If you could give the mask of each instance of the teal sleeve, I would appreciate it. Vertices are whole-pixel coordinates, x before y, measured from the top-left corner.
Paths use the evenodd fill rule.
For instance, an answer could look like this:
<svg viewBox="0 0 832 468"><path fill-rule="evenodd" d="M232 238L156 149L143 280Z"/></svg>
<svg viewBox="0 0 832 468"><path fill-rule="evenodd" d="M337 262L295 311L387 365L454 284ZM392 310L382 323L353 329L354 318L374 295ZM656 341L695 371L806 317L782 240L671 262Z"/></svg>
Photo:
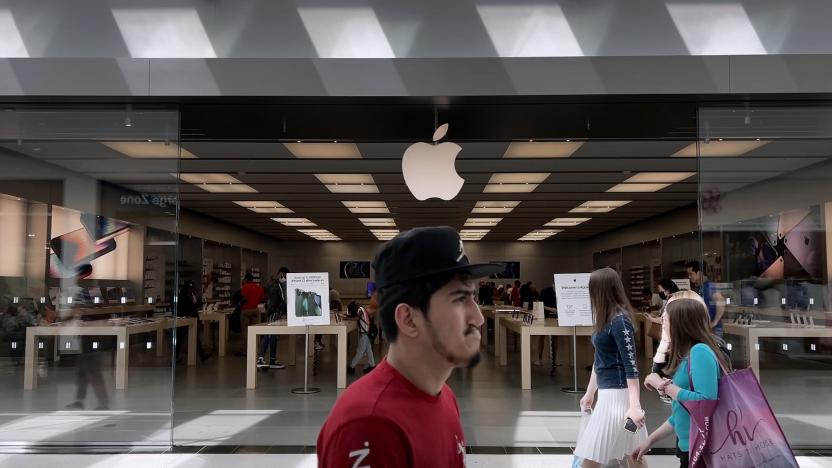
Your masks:
<svg viewBox="0 0 832 468"><path fill-rule="evenodd" d="M718 396L718 384L720 368L714 354L709 347L703 344L697 344L691 349L690 356L690 362L691 376L693 383L694 391L681 389L678 394L677 401L705 400L715 400Z"/></svg>

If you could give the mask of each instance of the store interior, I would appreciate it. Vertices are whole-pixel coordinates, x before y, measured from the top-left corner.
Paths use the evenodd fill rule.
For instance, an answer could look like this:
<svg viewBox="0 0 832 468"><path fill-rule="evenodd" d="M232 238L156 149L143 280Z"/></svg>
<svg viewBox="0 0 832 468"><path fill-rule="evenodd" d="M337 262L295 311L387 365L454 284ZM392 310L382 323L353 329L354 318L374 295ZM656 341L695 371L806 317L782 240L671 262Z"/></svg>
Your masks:
<svg viewBox="0 0 832 468"><path fill-rule="evenodd" d="M278 339L278 360L297 354L295 365L257 372L255 388L247 388L247 358L235 354L246 346L232 325L220 357L223 329L206 315L189 322L177 316L177 292L191 280L206 311L226 309L246 274L265 286L280 270L328 273L329 287L340 293L343 314L349 302L367 303L374 284L369 262L384 240L413 227L447 225L460 230L470 262L505 262L506 274L487 280L498 285L529 281L539 291L552 285L554 273L585 273L607 265L619 271L635 311L643 311L661 279L689 280L686 263L695 260L727 300L725 322L797 332L761 337L752 346L746 333L726 334L735 367L747 367L754 354L761 382L793 447L825 447L832 438L832 404L824 396L832 382L831 290L829 285L832 202L832 109L820 107L623 101L611 103L453 100L238 103L188 102L176 106L120 105L21 106L0 112L0 354L0 443L89 443L234 447L254 445L285 452L314 446L319 428L339 393L336 337L324 336L322 349L306 353L303 337ZM483 360L476 368L455 370L449 382L458 397L468 445L487 451L505 447L554 448L574 446L580 394L563 392L563 387L586 385L592 352L588 338L565 336L548 339L531 369L531 389L521 389L521 351L515 334L508 333L506 366L500 365L494 340L494 320L484 326ZM454 180L427 162L405 175L401 159L416 142L429 144L436 128L447 123L447 132L436 146L450 142L460 147L452 165L464 182L457 195L442 179ZM649 428L657 428L671 410L653 393L642 391ZM129 335L52 333L63 326L133 329ZM173 341L177 326L196 333L208 359L194 359L192 344ZM304 372L321 393L300 396L289 391L304 383ZM651 360L644 340L639 366L646 376ZM348 336L348 360L356 352L355 333ZM376 358L383 356L387 343L375 341ZM363 374L347 375L347 386ZM417 200L419 189L433 198ZM531 341L535 361L540 343Z"/></svg>

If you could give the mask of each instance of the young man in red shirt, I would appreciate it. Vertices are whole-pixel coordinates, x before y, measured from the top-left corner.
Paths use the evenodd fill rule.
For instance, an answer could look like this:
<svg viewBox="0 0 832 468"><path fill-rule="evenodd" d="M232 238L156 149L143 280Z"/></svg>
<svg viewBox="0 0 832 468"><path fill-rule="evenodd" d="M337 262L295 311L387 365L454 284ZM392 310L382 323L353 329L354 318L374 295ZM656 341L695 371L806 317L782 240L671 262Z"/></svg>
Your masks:
<svg viewBox="0 0 832 468"><path fill-rule="evenodd" d="M244 302L241 308L241 316L240 314L242 341L242 350L236 354L244 356L247 346L248 326L261 323L259 304L263 302L265 298L265 291L260 284L254 283L252 273L246 273L244 277L244 282L241 288L241 292Z"/></svg>
<svg viewBox="0 0 832 468"><path fill-rule="evenodd" d="M465 467L465 440L455 395L445 383L455 367L472 367L479 361L480 329L484 319L476 303L476 279L502 271L503 265L493 264L470 265L457 230L447 227L415 228L401 234L383 246L374 259L375 280L378 290L379 309L377 314L390 345L387 356L374 370L354 383L340 396L320 432L317 443L318 465L325 468L382 467Z"/></svg>

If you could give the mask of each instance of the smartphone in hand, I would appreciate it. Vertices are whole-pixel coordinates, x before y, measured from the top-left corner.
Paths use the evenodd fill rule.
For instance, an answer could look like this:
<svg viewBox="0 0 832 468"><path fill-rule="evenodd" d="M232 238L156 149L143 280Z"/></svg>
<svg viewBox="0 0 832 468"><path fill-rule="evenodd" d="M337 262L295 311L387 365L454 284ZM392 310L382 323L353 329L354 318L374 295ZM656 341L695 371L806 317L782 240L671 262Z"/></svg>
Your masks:
<svg viewBox="0 0 832 468"><path fill-rule="evenodd" d="M625 419L624 429L632 433L635 433L638 429L638 425L637 427L636 423L629 417Z"/></svg>

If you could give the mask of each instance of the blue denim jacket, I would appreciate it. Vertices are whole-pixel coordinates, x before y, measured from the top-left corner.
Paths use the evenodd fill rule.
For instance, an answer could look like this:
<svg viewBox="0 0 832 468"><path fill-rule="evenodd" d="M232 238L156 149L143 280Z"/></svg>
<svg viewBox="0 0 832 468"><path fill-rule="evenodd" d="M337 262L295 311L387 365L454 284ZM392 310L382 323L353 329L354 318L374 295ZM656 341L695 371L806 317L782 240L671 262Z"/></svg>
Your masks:
<svg viewBox="0 0 832 468"><path fill-rule="evenodd" d="M633 324L625 313L619 311L610 321L602 331L593 333L592 342L595 349L594 365L599 389L614 389L627 388L627 379L639 379L639 373L637 367L636 336Z"/></svg>

